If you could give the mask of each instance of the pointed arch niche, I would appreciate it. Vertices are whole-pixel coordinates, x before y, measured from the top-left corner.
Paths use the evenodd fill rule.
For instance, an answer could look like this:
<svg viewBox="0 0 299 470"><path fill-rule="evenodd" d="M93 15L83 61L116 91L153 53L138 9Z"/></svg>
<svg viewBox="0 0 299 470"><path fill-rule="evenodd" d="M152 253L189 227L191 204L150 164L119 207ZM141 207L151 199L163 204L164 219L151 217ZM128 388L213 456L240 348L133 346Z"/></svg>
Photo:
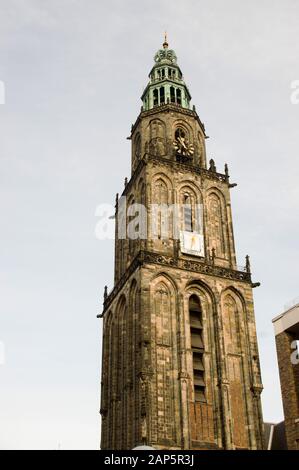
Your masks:
<svg viewBox="0 0 299 470"><path fill-rule="evenodd" d="M217 192L219 191L213 190L208 194L207 199L208 238L210 251L214 247L216 257L221 258L226 258L227 235L225 231L226 223L225 210L223 198L224 197Z"/></svg>
<svg viewBox="0 0 299 470"><path fill-rule="evenodd" d="M229 384L229 391L228 395L231 418L232 437L234 446L238 448L248 448L249 444L248 425L246 403L246 380L244 372L244 353L245 345L244 336L245 332L244 317L245 319L244 301L240 295L232 289L227 289L222 293L221 300L221 305L224 343L227 372Z"/></svg>
<svg viewBox="0 0 299 470"><path fill-rule="evenodd" d="M199 233L203 233L203 224L202 201L202 197L200 192L198 188L190 184L186 183L181 186L179 190L178 199L180 207L180 229L184 231L194 232Z"/></svg>
<svg viewBox="0 0 299 470"><path fill-rule="evenodd" d="M152 184L152 200L153 208L155 208L152 212L152 218L151 223L152 233L160 239L164 238L169 239L173 238L173 217L171 211L166 210L172 203L172 184L166 175L161 174L157 174L154 178Z"/></svg>
<svg viewBox="0 0 299 470"><path fill-rule="evenodd" d="M151 396L153 411L153 416L157 416L157 423L152 423L152 442L173 442L178 446L181 438L175 431L180 428L180 402L178 372L179 368L178 361L178 356L177 335L178 331L177 312L177 289L173 281L167 275L161 274L152 280L150 285L151 325L151 341L155 346L155 350L152 355L151 364L154 376L152 381L153 387ZM174 426L174 420L178 421Z"/></svg>

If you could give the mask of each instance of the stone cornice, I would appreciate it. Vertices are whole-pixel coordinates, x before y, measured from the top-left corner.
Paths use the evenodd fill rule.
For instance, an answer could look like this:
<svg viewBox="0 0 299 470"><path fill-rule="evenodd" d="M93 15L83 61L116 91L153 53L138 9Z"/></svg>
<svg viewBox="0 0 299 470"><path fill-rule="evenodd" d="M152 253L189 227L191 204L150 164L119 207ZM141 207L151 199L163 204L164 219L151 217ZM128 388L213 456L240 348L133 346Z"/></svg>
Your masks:
<svg viewBox="0 0 299 470"><path fill-rule="evenodd" d="M97 317L102 317L110 305L113 300L136 269L140 266L147 264L154 264L196 273L219 277L226 279L248 283L251 285L251 273L245 271L241 271L214 265L209 262L204 258L198 261L176 258L158 253L151 252L142 250L138 253L124 274L107 297L104 302L103 314Z"/></svg>
<svg viewBox="0 0 299 470"><path fill-rule="evenodd" d="M229 183L229 177L224 174L202 168L191 164L174 161L163 157L153 156L148 154L146 157L147 161L151 161L161 165L161 164L173 167L176 171L184 169L187 172L195 173L202 176L207 179Z"/></svg>
<svg viewBox="0 0 299 470"><path fill-rule="evenodd" d="M171 167L176 171L183 170L190 173L191 172L200 175L204 178L211 180L223 182L229 184L229 177L224 174L201 168L191 164L177 162L164 157L160 157L149 154L145 154L143 158L139 162L133 173L131 178L128 182L122 194L122 196L128 195L133 185L141 171L144 166L149 162L157 163L157 164L166 166Z"/></svg>
<svg viewBox="0 0 299 470"><path fill-rule="evenodd" d="M162 113L163 112L167 113L171 112L175 112L183 115L192 117L196 119L205 137L207 138L205 131L205 125L200 119L195 109L192 110L184 108L182 106L172 103L168 103L159 106L155 106L155 107L149 110L145 111L141 107L141 111L135 122L132 126L131 133L131 138L134 133L137 126L142 118L153 115Z"/></svg>

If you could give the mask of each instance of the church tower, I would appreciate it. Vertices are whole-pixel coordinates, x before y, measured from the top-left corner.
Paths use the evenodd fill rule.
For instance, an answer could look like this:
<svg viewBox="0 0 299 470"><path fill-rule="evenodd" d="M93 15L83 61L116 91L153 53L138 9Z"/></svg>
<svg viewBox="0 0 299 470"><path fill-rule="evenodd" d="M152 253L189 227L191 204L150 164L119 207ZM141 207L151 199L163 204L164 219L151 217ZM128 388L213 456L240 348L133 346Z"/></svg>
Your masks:
<svg viewBox="0 0 299 470"><path fill-rule="evenodd" d="M131 177L127 180L121 197L117 196L115 210L116 233L115 242L115 284L109 294L105 288L103 314L103 342L101 400L102 429L101 449L128 449L144 444L160 449L261 449L263 445L263 428L260 395L262 388L254 313L251 274L248 256L245 268L237 268L234 241L230 196L231 185L227 165L222 173L218 171L212 159L207 165L205 128L194 107L190 106L191 96L180 69L175 52L169 48L166 37L163 47L156 53L148 84L143 93L141 111L131 130Z"/></svg>

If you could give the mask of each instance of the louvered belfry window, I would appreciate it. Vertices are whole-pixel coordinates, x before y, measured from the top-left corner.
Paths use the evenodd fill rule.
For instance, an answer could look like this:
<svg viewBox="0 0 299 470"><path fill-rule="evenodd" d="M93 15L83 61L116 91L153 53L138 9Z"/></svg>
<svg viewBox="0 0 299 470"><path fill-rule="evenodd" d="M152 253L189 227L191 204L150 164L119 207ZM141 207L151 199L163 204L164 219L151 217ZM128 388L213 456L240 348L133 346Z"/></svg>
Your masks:
<svg viewBox="0 0 299 470"><path fill-rule="evenodd" d="M192 295L189 300L189 314L190 324L191 342L191 346L193 361L193 377L194 391L195 401L206 401L205 394L204 360L204 349L203 334L202 315L202 311L200 301L196 295Z"/></svg>

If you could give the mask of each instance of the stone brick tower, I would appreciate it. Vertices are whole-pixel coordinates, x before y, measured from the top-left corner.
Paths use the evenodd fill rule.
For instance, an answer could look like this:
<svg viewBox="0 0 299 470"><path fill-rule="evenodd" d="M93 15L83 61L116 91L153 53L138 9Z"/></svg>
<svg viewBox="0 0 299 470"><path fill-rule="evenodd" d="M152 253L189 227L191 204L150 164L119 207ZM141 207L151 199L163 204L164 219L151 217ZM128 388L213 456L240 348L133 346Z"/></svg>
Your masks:
<svg viewBox="0 0 299 470"><path fill-rule="evenodd" d="M102 428L101 449L130 449L139 444L146 444L159 449L261 449L263 445L263 428L260 395L262 388L255 323L249 257L243 270L236 265L230 197L230 185L227 165L223 174L218 172L212 159L207 167L205 144L205 129L194 107L190 108L190 94L185 83L174 51L169 49L166 37L163 46L155 56L155 63L149 75L150 80L143 94L141 112L131 130L132 151L131 178L127 181L121 198L116 201L115 282L113 290L108 294L105 287L103 317L103 345L101 399ZM166 217L161 208L170 208ZM145 206L144 212L136 203Z"/></svg>

